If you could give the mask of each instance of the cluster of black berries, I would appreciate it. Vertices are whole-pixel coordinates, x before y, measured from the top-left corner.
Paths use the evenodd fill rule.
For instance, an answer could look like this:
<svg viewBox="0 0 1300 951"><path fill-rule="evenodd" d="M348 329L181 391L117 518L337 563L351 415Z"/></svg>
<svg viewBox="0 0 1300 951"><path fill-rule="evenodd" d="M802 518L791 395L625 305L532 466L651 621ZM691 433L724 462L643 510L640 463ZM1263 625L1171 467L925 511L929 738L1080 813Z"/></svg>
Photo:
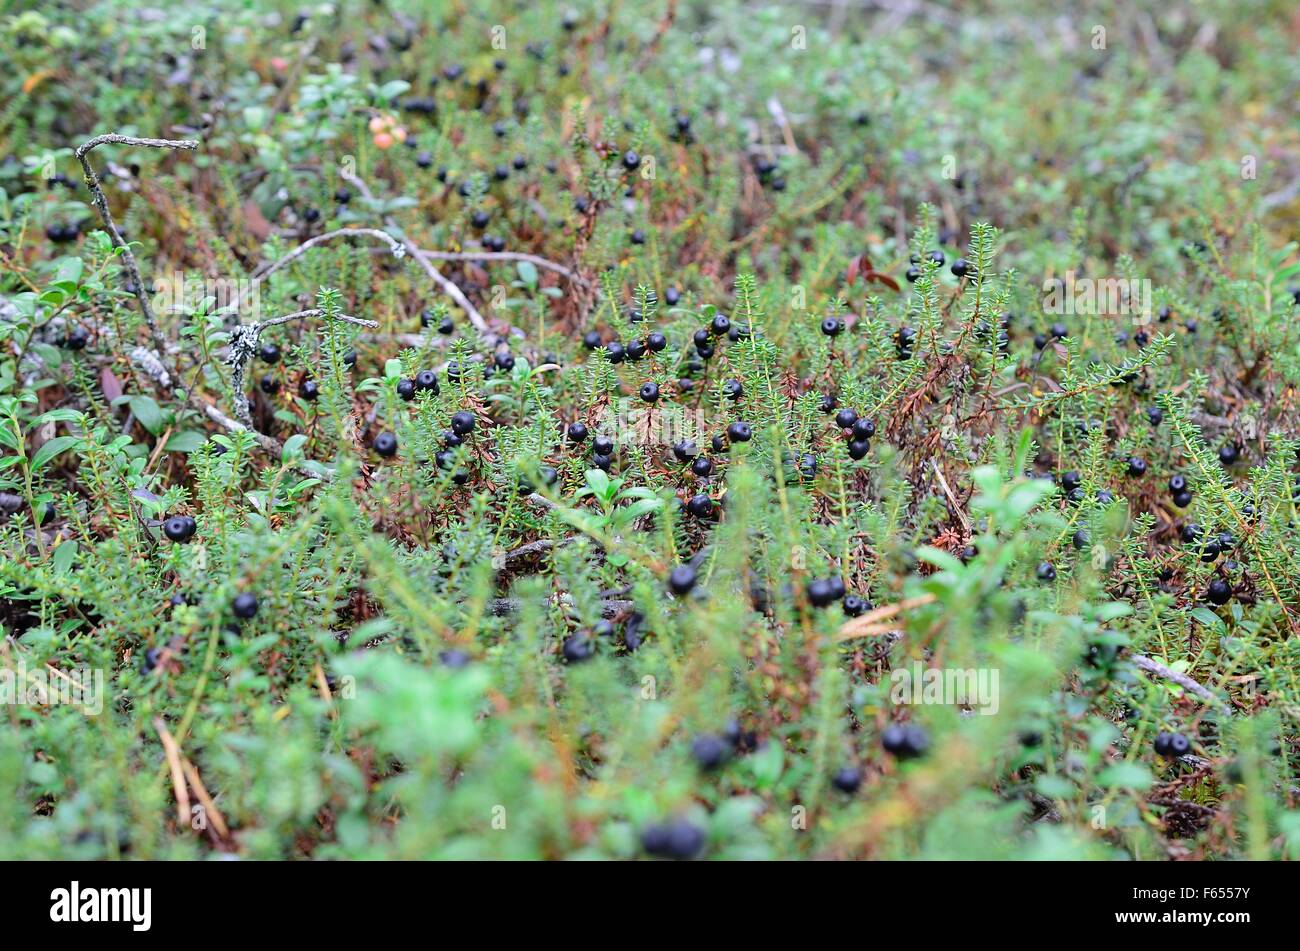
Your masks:
<svg viewBox="0 0 1300 951"><path fill-rule="evenodd" d="M53 223L46 227L47 237L52 241L58 243L63 243L75 240L81 231L79 225L71 223Z"/></svg>
<svg viewBox="0 0 1300 951"><path fill-rule="evenodd" d="M707 772L716 770L725 764L734 754L751 751L757 746L758 738L754 731L744 729L737 719L733 718L728 720L721 732L702 733L695 736L691 744L691 755L700 769Z"/></svg>
<svg viewBox="0 0 1300 951"><path fill-rule="evenodd" d="M1156 735L1153 745L1157 755L1169 758L1176 758L1187 754L1190 749L1190 742L1184 734L1161 731Z"/></svg>
<svg viewBox="0 0 1300 951"><path fill-rule="evenodd" d="M562 655L568 664L580 664L596 656L598 643L602 640L614 641L616 633L614 623L602 618L588 629L579 631L565 638L562 645ZM624 628L623 641L628 651L636 651L643 641L644 614L634 610L627 619Z"/></svg>
<svg viewBox="0 0 1300 951"><path fill-rule="evenodd" d="M870 440L876 433L876 423L867 417L860 417L856 410L848 407L838 409L834 417L834 423L843 433L848 442L848 454L852 460L861 460L866 456L870 448ZM828 404L824 398L822 406L825 410ZM834 406L833 401L829 405L833 410Z"/></svg>
<svg viewBox="0 0 1300 951"><path fill-rule="evenodd" d="M678 817L664 822L653 823L645 827L641 834L641 845L646 853L656 857L679 860L688 860L697 856L702 850L705 844L705 834L700 828L686 819Z"/></svg>
<svg viewBox="0 0 1300 951"><path fill-rule="evenodd" d="M440 334L447 335L451 335L455 330L455 326L454 322L450 316L445 315L438 321L437 330ZM432 326L434 315L433 311L426 309L421 312L420 319L420 324L422 329L426 329Z"/></svg>
<svg viewBox="0 0 1300 951"><path fill-rule="evenodd" d="M808 602L815 608L822 609L839 600L845 615L856 618L872 608L871 602L856 595L848 593L843 581L838 575L825 579L815 579L807 583L805 590Z"/></svg>
<svg viewBox="0 0 1300 951"><path fill-rule="evenodd" d="M914 254L909 256L909 267L905 275L908 283L915 283L922 276L921 259ZM952 272L959 277L964 277L968 270L968 264L964 258L959 258L953 263ZM929 260L934 262L937 266L942 267L946 260L944 253L937 249L930 252L927 256Z"/></svg>
<svg viewBox="0 0 1300 951"><path fill-rule="evenodd" d="M163 524L164 533L170 541L181 544L188 543L193 537L197 530L197 521L190 515L176 515L167 519Z"/></svg>
<svg viewBox="0 0 1300 951"><path fill-rule="evenodd" d="M901 724L895 723L885 728L881 736L881 743L886 752L901 760L919 757L926 752L929 746L929 738L927 732L920 725L912 723Z"/></svg>
<svg viewBox="0 0 1300 951"><path fill-rule="evenodd" d="M1174 474L1169 480L1168 486L1172 496L1173 504L1179 508L1185 508L1191 503L1192 494L1185 477L1181 474Z"/></svg>
<svg viewBox="0 0 1300 951"><path fill-rule="evenodd" d="M405 401L412 401L419 392L427 392L433 395L439 395L440 388L436 372L430 369L418 371L414 378L404 378L398 381L396 388L398 395Z"/></svg>

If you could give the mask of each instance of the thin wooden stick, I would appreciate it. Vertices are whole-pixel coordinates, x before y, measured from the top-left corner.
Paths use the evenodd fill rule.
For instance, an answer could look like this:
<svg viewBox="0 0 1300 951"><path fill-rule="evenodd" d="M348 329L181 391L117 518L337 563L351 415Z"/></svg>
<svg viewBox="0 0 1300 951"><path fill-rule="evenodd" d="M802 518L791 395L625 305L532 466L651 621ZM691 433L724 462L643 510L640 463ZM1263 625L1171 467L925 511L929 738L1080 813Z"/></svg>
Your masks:
<svg viewBox="0 0 1300 951"><path fill-rule="evenodd" d="M115 247L121 248L123 261L133 285L136 298L160 359L167 353L166 341L149 304L142 277L134 255L118 228L109 210L107 200L98 176L88 158L88 153L102 144L118 144L141 147L194 150L200 145L196 140L174 140L132 137L111 133L96 136L75 149L74 154L82 167L85 182L92 195L92 203L100 215Z"/></svg>
<svg viewBox="0 0 1300 951"><path fill-rule="evenodd" d="M932 603L937 599L934 594L925 594L916 597L880 607L845 623L840 629L835 638L836 641L843 641L873 634L884 633L897 625L881 625L879 622L911 609Z"/></svg>

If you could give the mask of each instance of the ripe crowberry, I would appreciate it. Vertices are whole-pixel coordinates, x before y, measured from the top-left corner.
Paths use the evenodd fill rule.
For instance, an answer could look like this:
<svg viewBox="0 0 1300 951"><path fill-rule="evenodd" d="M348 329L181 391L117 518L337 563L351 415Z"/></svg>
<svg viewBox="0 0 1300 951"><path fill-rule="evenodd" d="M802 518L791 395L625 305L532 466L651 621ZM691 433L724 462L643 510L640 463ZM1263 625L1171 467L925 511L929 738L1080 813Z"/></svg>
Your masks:
<svg viewBox="0 0 1300 951"><path fill-rule="evenodd" d="M686 510L694 517L701 519L707 518L711 515L713 507L713 500L706 494L700 493L691 497L686 504Z"/></svg>
<svg viewBox="0 0 1300 951"><path fill-rule="evenodd" d="M649 403L653 403L657 401L660 395L658 385L652 381L644 384L639 391L639 395L642 401Z"/></svg>
<svg viewBox="0 0 1300 951"><path fill-rule="evenodd" d="M666 823L654 823L643 830L641 837L642 847L647 854L668 859L689 860L699 854L705 843L705 833L686 819L675 819Z"/></svg>
<svg viewBox="0 0 1300 951"><path fill-rule="evenodd" d="M815 608L822 608L827 606L835 600L835 590L830 580L818 579L809 582L806 588L806 593L809 601Z"/></svg>
<svg viewBox="0 0 1300 951"><path fill-rule="evenodd" d="M872 608L870 602L855 595L846 595L842 601L842 608L845 615L849 617L856 617L860 616Z"/></svg>
<svg viewBox="0 0 1300 951"><path fill-rule="evenodd" d="M475 428L476 422L474 414L468 411L461 410L454 414L451 418L451 425L452 429L457 435L464 436L468 434Z"/></svg>
<svg viewBox="0 0 1300 951"><path fill-rule="evenodd" d="M386 432L382 432L375 437L373 444L373 448L377 454L383 457L392 457L397 452L397 439L392 433Z"/></svg>
<svg viewBox="0 0 1300 951"><path fill-rule="evenodd" d="M586 633L580 632L569 636L563 642L562 650L564 658L568 663L575 664L584 662L594 657L596 650L595 641Z"/></svg>
<svg viewBox="0 0 1300 951"><path fill-rule="evenodd" d="M567 437L572 443L579 444L586 440L589 434L588 427L580 421L576 421L567 428Z"/></svg>
<svg viewBox="0 0 1300 951"><path fill-rule="evenodd" d="M923 728L918 725L910 724L892 724L882 731L881 739L882 747L889 753L901 760L921 756L929 746L928 736Z"/></svg>
<svg viewBox="0 0 1300 951"><path fill-rule="evenodd" d="M680 565L673 568L669 575L668 584L670 591L674 594L680 596L687 594L694 588L697 580L695 569L688 565Z"/></svg>
<svg viewBox="0 0 1300 951"><path fill-rule="evenodd" d="M853 438L857 440L866 440L875 435L876 427L874 421L866 418L860 418L851 426Z"/></svg>
<svg viewBox="0 0 1300 951"><path fill-rule="evenodd" d="M405 378L398 381L396 388L397 394L405 401L409 401L413 399L416 393L416 385L414 380Z"/></svg>
<svg viewBox="0 0 1300 951"><path fill-rule="evenodd" d="M730 424L727 428L727 437L729 441L733 443L742 442L748 442L752 437L752 433L751 428L748 423L741 421L737 421Z"/></svg>
<svg viewBox="0 0 1300 951"><path fill-rule="evenodd" d="M1227 582L1220 578L1215 578L1210 581L1207 589L1206 596L1207 600L1216 605L1222 605L1228 602L1233 596L1232 588Z"/></svg>
<svg viewBox="0 0 1300 951"><path fill-rule="evenodd" d="M845 766L840 769L832 776L831 783L838 790L847 794L854 794L859 788L863 778L863 772L860 766Z"/></svg>
<svg viewBox="0 0 1300 951"><path fill-rule="evenodd" d="M231 606L232 613L239 619L251 619L257 614L259 607L258 599L251 592L243 592L235 597Z"/></svg>
<svg viewBox="0 0 1300 951"><path fill-rule="evenodd" d="M701 769L707 771L715 770L724 764L729 757L731 751L727 742L721 737L715 734L701 734L692 741L691 750L692 756Z"/></svg>
<svg viewBox="0 0 1300 951"><path fill-rule="evenodd" d="M195 520L191 517L178 515L167 519L163 524L163 530L168 539L176 543L186 543L191 539L197 528Z"/></svg>

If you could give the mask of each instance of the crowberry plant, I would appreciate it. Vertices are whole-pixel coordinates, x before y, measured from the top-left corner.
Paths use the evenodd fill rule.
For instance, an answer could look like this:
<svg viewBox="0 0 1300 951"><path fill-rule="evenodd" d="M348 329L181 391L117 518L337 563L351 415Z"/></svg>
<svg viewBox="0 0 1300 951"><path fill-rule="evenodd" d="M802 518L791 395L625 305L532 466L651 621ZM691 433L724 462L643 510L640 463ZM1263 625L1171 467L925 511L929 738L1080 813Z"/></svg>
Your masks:
<svg viewBox="0 0 1300 951"><path fill-rule="evenodd" d="M37 4L0 25L0 715L0 857L133 858L1296 858L1300 853L1296 709L1300 709L1300 378L1293 25L1280 3L1210 21L1202 7L1113 12L1138 42L1093 48L1070 17L1043 3L979 5L967 30L941 5L812 5L796 19L729 0L707 6L489 4L491 16L444 17L433 4L311 4L284 17L232 0L201 4L223 37L200 48L186 16L123 17L121 3ZM70 680L102 673L102 708L10 696L19 676ZM789 22L806 22L818 55L792 49ZM1067 37L1024 39L1031 16Z"/></svg>

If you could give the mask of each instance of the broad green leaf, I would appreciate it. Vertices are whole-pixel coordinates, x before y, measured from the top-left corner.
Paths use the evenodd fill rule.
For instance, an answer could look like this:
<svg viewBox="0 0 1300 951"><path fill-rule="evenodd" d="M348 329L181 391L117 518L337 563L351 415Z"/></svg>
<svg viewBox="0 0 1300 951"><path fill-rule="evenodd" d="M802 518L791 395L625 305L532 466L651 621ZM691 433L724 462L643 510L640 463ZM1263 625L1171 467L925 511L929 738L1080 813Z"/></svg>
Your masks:
<svg viewBox="0 0 1300 951"><path fill-rule="evenodd" d="M163 427L163 414L156 401L148 396L140 394L129 396L128 401L131 411L139 423L152 434L157 435Z"/></svg>
<svg viewBox="0 0 1300 951"><path fill-rule="evenodd" d="M71 448L80 442L80 437L66 436L57 436L49 440L40 447L32 458L31 467L34 472L38 471L46 465L59 454Z"/></svg>
<svg viewBox="0 0 1300 951"><path fill-rule="evenodd" d="M173 434L169 437L165 446L166 451L188 453L198 451L206 442L206 436L202 431L188 430L183 430Z"/></svg>

